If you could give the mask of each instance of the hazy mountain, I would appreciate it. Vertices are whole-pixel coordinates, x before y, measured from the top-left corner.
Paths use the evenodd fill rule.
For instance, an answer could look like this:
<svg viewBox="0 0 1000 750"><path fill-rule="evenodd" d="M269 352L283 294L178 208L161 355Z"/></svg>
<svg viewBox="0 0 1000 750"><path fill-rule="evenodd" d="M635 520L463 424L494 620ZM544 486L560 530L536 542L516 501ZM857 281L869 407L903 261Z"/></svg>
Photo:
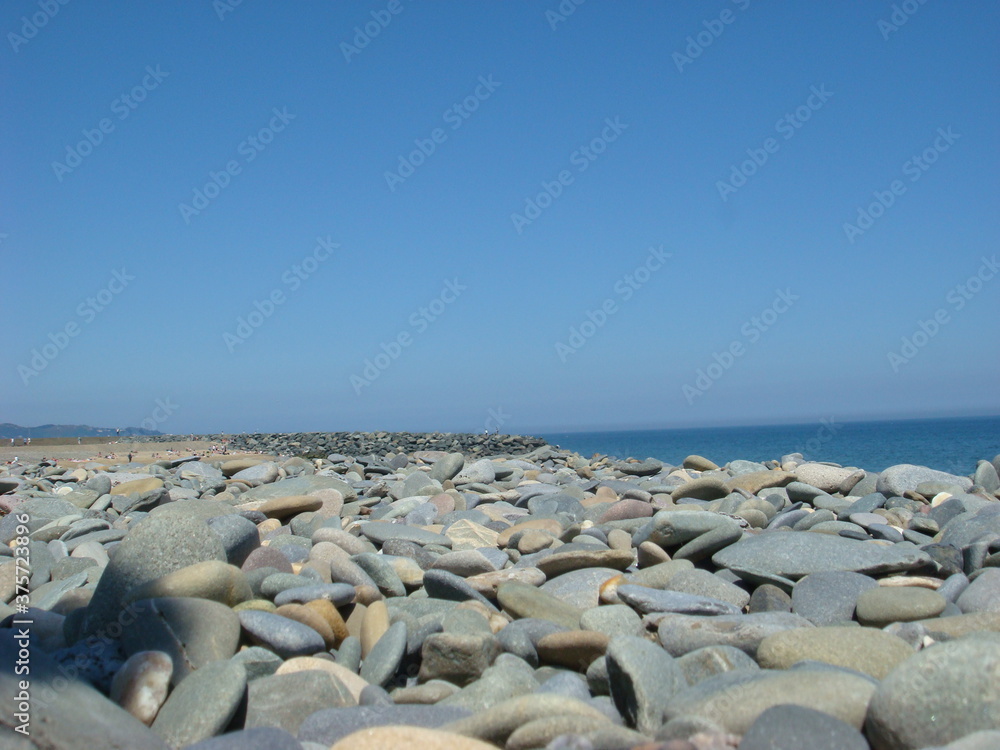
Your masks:
<svg viewBox="0 0 1000 750"><path fill-rule="evenodd" d="M68 437L115 437L115 428L102 428L85 425L62 425L48 424L32 427L26 427L9 423L0 423L0 437L5 439L26 437L37 438ZM121 429L121 435L160 435L160 432L137 427L126 427Z"/></svg>

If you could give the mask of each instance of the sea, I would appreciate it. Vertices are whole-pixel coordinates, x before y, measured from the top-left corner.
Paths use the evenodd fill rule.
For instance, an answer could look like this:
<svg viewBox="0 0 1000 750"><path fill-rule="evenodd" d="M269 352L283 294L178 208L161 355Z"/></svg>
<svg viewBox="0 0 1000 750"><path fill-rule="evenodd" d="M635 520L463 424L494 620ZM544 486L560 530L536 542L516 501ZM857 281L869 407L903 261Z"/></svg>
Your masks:
<svg viewBox="0 0 1000 750"><path fill-rule="evenodd" d="M991 460L1000 453L1000 416L924 419L858 422L823 421L812 423L778 425L592 432L544 433L537 435L550 443L589 457L595 453L621 458L654 458L679 466L686 456L697 453L721 465L731 460L742 459L760 462L799 452L808 460L828 462L879 472L890 466L904 463L920 465L960 475L973 474L980 459Z"/></svg>

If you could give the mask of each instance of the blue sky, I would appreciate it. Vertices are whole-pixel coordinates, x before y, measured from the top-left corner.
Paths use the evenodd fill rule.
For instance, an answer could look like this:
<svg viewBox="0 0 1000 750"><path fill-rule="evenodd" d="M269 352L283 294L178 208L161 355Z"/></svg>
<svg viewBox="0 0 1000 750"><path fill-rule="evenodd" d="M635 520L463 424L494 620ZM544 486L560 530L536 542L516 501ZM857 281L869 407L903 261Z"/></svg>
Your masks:
<svg viewBox="0 0 1000 750"><path fill-rule="evenodd" d="M989 2L908 1L893 20L893 3L633 2L325 2L51 3L14 0L0 14L3 108L0 251L4 272L0 422L154 426L165 432L388 429L522 432L1000 413L998 149L1000 8Z"/></svg>

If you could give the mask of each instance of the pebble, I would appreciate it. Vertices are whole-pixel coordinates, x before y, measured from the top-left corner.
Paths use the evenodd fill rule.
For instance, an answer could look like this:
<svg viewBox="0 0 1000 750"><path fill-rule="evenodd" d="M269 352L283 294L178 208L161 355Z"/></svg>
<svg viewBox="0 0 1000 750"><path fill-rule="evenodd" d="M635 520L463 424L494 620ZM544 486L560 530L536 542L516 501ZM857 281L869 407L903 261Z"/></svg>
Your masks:
<svg viewBox="0 0 1000 750"><path fill-rule="evenodd" d="M214 736L226 728L243 699L247 686L247 674L242 664L231 661L218 661L204 666L189 675L177 685L160 710L152 724L152 730L173 747L183 747Z"/></svg>
<svg viewBox="0 0 1000 750"><path fill-rule="evenodd" d="M930 558L923 552L894 545L883 545L826 535L819 535L808 532L788 534L764 534L743 539L716 553L712 559L716 566L727 568L737 573L761 571L768 574L797 579L820 571L843 570L869 574L886 574L913 569L930 563Z"/></svg>
<svg viewBox="0 0 1000 750"><path fill-rule="evenodd" d="M239 613L239 620L242 627L255 642L285 658L312 655L325 649L325 644L321 635L311 628L293 620L274 614L260 611L244 610Z"/></svg>
<svg viewBox="0 0 1000 750"><path fill-rule="evenodd" d="M848 571L820 571L808 575L799 580L793 590L791 599L792 611L817 625L831 625L850 622L854 616L857 599L865 591L878 588L878 581L868 576Z"/></svg>
<svg viewBox="0 0 1000 750"><path fill-rule="evenodd" d="M569 605L555 597L529 585L517 582L507 582L498 587L497 598L503 609L516 618L536 618L548 620L558 625L571 629L577 629L582 611L576 607Z"/></svg>
<svg viewBox="0 0 1000 750"><path fill-rule="evenodd" d="M910 586L906 587L880 587L866 590L859 595L856 604L856 615L860 623L874 627L883 627L894 622L906 622L935 617L943 612L948 602L939 594L926 588Z"/></svg>
<svg viewBox="0 0 1000 750"><path fill-rule="evenodd" d="M442 679L462 687L479 678L498 656L501 650L500 642L493 635L460 634L455 633L436 633L424 639L421 651L420 681L424 682L434 679Z"/></svg>
<svg viewBox="0 0 1000 750"><path fill-rule="evenodd" d="M458 747L462 736L513 748L993 745L976 737L979 707L991 718L991 690L975 682L995 658L982 645L1000 631L1000 505L988 496L997 465L981 460L972 479L901 465L879 473L807 461L793 453L774 462L732 461L722 467L694 456L685 467L599 456L588 459L523 437L358 435L234 436L237 445L286 446L290 456L258 454L124 466L0 465L4 509L24 507L32 530L29 611L34 623L32 689L50 655L99 689L72 688L71 695L90 715L59 703L89 746L164 747L143 721L180 736L171 743L219 748L270 745L314 749L345 741L356 730L420 725ZM70 736L69 726L50 710L42 715L49 747ZM237 691L225 689L238 671L249 686L232 720L223 718ZM0 557L0 594L13 595L13 559ZM333 734L294 737L312 719ZM933 699L964 702L935 720ZM10 516L0 517L0 541L14 538ZM948 727L947 737L921 730L921 722ZM452 711L409 718L398 709Z"/></svg>
<svg viewBox="0 0 1000 750"><path fill-rule="evenodd" d="M969 636L955 641L936 644L918 653L899 666L878 685L871 700L866 731L876 747L908 750L950 743L974 732L1000 728L1000 683L995 676L1000 673L1000 636L983 634Z"/></svg>
<svg viewBox="0 0 1000 750"><path fill-rule="evenodd" d="M132 655L117 672L112 683L109 698L146 725L150 725L166 699L173 670L173 664L169 655L160 651L142 651Z"/></svg>
<svg viewBox="0 0 1000 750"><path fill-rule="evenodd" d="M583 673L594 660L604 655L610 640L606 634L588 630L570 630L550 634L538 640L536 650L541 663L563 666Z"/></svg>
<svg viewBox="0 0 1000 750"><path fill-rule="evenodd" d="M797 662L809 660L818 661L859 671L881 680L896 667L914 654L914 649L901 638L878 629L868 627L828 626L827 627L803 628L776 633L765 638L758 647L757 660L760 667L766 669L788 669Z"/></svg>
<svg viewBox="0 0 1000 750"><path fill-rule="evenodd" d="M302 722L318 711L332 707L353 705L356 701L337 680L325 672L311 669L302 671L259 678L249 683L247 691L245 728L276 727L296 735Z"/></svg>
<svg viewBox="0 0 1000 750"><path fill-rule="evenodd" d="M393 678L405 654L407 641L407 628L405 622L396 622L387 629L370 650L361 667L361 678L373 685L384 686Z"/></svg>
<svg viewBox="0 0 1000 750"><path fill-rule="evenodd" d="M645 734L652 735L663 722L665 709L672 698L688 686L681 668L669 654L646 639L633 636L619 636L608 645L606 659L611 695L618 710L630 726Z"/></svg>
<svg viewBox="0 0 1000 750"><path fill-rule="evenodd" d="M809 621L791 613L777 612L766 612L746 615L696 616L677 614L666 614L659 622L657 630L660 643L672 655L679 656L706 646L726 645L735 647L755 658L760 642L768 636L778 632L813 626Z"/></svg>
<svg viewBox="0 0 1000 750"><path fill-rule="evenodd" d="M348 736L331 746L329 750L383 750L388 747L397 750L495 750L495 746L488 743L465 737L457 736L453 733L405 726L384 726L371 729L365 729Z"/></svg>
<svg viewBox="0 0 1000 750"><path fill-rule="evenodd" d="M869 750L869 745L864 736L854 727L821 711L799 705L790 704L775 706L764 711L749 728L740 741L739 750L796 750L807 747L811 750Z"/></svg>
<svg viewBox="0 0 1000 750"><path fill-rule="evenodd" d="M667 720L682 716L704 719L733 734L743 735L763 712L772 707L785 704L794 704L816 709L839 719L860 730L864 723L869 701L877 685L869 678L845 671L808 668L782 671L763 670L727 672L707 679L681 692L668 702L664 715Z"/></svg>

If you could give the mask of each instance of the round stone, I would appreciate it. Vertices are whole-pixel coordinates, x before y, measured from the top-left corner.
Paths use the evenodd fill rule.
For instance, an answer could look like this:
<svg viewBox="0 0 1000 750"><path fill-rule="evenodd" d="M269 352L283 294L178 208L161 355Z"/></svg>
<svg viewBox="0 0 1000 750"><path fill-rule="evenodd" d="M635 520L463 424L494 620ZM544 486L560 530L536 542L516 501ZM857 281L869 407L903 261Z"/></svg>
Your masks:
<svg viewBox="0 0 1000 750"><path fill-rule="evenodd" d="M604 654L611 639L606 634L595 631L581 630L572 630L553 633L542 638L538 642L536 648L539 658L543 663L559 665L581 672L585 672L590 663Z"/></svg>
<svg viewBox="0 0 1000 750"><path fill-rule="evenodd" d="M935 591L920 587L880 587L862 592L856 601L856 614L859 622L874 627L883 627L894 622L905 622L935 617L942 613L948 601Z"/></svg>
<svg viewBox="0 0 1000 750"><path fill-rule="evenodd" d="M944 745L977 731L994 729L1000 726L1000 635L981 634L931 646L907 660L882 681L873 695L869 709L866 730L875 747L887 750L913 750L934 745Z"/></svg>
<svg viewBox="0 0 1000 750"><path fill-rule="evenodd" d="M170 656L162 651L143 651L134 654L122 665L113 679L110 694L112 700L145 724L150 725L167 697L173 666Z"/></svg>
<svg viewBox="0 0 1000 750"><path fill-rule="evenodd" d="M222 732L229 723L243 699L247 684L247 674L242 664L230 660L211 663L192 673L175 688L157 715L151 729L160 736L172 747L184 747Z"/></svg>
<svg viewBox="0 0 1000 750"><path fill-rule="evenodd" d="M276 614L261 611L243 610L238 615L241 625L253 641L285 658L310 655L326 650L323 638L318 632L307 626Z"/></svg>
<svg viewBox="0 0 1000 750"><path fill-rule="evenodd" d="M818 661L860 671L881 680L896 667L914 654L913 648L899 637L877 629L865 627L827 627L803 628L776 633L765 638L760 644L757 654L757 661L763 669L788 669L797 662L807 660Z"/></svg>

